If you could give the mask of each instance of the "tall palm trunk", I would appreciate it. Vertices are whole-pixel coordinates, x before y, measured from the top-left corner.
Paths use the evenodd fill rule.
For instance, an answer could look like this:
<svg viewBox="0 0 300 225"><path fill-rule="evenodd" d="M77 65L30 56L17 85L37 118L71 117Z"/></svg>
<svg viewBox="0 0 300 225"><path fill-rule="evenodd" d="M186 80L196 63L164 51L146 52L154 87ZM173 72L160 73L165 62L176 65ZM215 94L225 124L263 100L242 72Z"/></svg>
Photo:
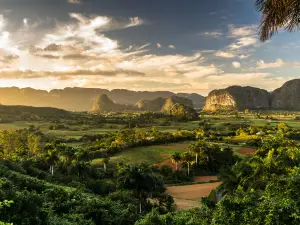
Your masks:
<svg viewBox="0 0 300 225"><path fill-rule="evenodd" d="M50 165L50 172L53 177L54 174L54 166L52 165Z"/></svg>
<svg viewBox="0 0 300 225"><path fill-rule="evenodd" d="M103 164L104 168L105 173L107 170L107 168L106 163Z"/></svg>
<svg viewBox="0 0 300 225"><path fill-rule="evenodd" d="M176 168L176 172L178 169L178 162L175 162Z"/></svg>
<svg viewBox="0 0 300 225"><path fill-rule="evenodd" d="M190 164L188 162L187 166L188 164L188 177L190 173Z"/></svg>
<svg viewBox="0 0 300 225"><path fill-rule="evenodd" d="M139 212L141 215L142 211L142 193L140 192L139 206Z"/></svg>
<svg viewBox="0 0 300 225"><path fill-rule="evenodd" d="M198 165L198 153L196 153L196 168Z"/></svg>

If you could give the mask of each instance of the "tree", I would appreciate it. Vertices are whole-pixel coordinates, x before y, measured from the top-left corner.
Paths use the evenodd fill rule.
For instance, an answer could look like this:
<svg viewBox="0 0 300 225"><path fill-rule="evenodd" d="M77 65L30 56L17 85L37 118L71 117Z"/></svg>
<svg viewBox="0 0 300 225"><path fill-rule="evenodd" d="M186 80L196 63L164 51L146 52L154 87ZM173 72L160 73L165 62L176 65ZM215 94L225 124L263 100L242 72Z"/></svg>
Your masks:
<svg viewBox="0 0 300 225"><path fill-rule="evenodd" d="M40 154L40 137L31 133L28 136L27 140L28 142L28 151L32 154L36 156Z"/></svg>
<svg viewBox="0 0 300 225"><path fill-rule="evenodd" d="M181 155L183 156L181 156L183 161L187 164L188 168L188 177L190 174L190 165L194 162L194 158L193 155L188 152L186 152Z"/></svg>
<svg viewBox="0 0 300 225"><path fill-rule="evenodd" d="M171 158L173 162L174 164L175 162L176 170L177 172L178 168L178 164L181 160L181 156L180 153L177 152L175 153L171 156Z"/></svg>
<svg viewBox="0 0 300 225"><path fill-rule="evenodd" d="M107 172L107 166L110 160L110 158L108 157L104 157L106 158L102 158L103 167L105 172Z"/></svg>
<svg viewBox="0 0 300 225"><path fill-rule="evenodd" d="M259 34L262 41L265 41L271 38L275 34L277 33L279 29L283 28L289 32L299 29L300 23L300 0L256 0L256 7L258 11L262 13L262 17Z"/></svg>
<svg viewBox="0 0 300 225"><path fill-rule="evenodd" d="M71 164L72 165L68 168L68 172L71 174L75 174L79 177L83 178L83 179L89 176L91 171L90 164L89 162L80 161L76 161Z"/></svg>
<svg viewBox="0 0 300 225"><path fill-rule="evenodd" d="M54 173L54 166L59 160L58 154L56 150L52 149L54 150L48 150L47 154L46 155L46 161L50 167L50 172L53 177Z"/></svg>
<svg viewBox="0 0 300 225"><path fill-rule="evenodd" d="M198 158L199 154L204 153L207 147L206 143L202 141L198 141L194 144L190 144L188 148L190 152L191 152L196 155L195 156L196 158L195 157L196 166L198 166Z"/></svg>
<svg viewBox="0 0 300 225"><path fill-rule="evenodd" d="M139 198L139 212L142 213L142 202L147 198L147 194L150 193L152 197L152 191L157 191L161 193L165 191L163 181L157 175L153 173L152 167L149 166L144 164L139 164L141 165L127 165L119 167L118 172L118 179L119 185L123 187L128 189L135 190L138 198Z"/></svg>

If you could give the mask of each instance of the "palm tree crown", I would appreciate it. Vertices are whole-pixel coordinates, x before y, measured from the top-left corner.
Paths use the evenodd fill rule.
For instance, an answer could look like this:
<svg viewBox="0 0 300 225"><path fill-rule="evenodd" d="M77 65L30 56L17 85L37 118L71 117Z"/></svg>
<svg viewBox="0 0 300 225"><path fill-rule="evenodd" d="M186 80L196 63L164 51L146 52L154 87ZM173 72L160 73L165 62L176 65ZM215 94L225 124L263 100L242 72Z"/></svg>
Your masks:
<svg viewBox="0 0 300 225"><path fill-rule="evenodd" d="M256 0L256 6L258 11L262 13L262 19L259 33L261 41L265 41L269 39L278 32L278 29L283 28L288 31L291 32L295 30L300 28L300 0Z"/></svg>

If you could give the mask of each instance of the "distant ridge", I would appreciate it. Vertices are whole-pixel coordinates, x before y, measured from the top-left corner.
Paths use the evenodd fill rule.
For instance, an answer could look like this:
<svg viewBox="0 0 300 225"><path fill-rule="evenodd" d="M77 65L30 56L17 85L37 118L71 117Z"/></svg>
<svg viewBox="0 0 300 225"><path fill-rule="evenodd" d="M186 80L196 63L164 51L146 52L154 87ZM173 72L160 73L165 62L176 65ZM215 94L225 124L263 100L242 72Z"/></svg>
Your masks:
<svg viewBox="0 0 300 225"><path fill-rule="evenodd" d="M105 94L114 102L118 104L129 105L135 105L140 99L149 100L161 97L162 98L167 98L176 95L175 93L166 91L156 91L152 92L146 91L132 91L124 89L117 89L109 91L109 90L97 88L79 88L79 87L59 89L55 89L48 92L44 90L38 90L31 88L25 88L9 87L7 88L0 88L0 102L4 105L25 105L39 107L50 107L59 108L72 111L89 111L91 107L99 95ZM199 108L204 105L203 96L196 94L184 94L184 93L179 96L192 100L195 107Z"/></svg>

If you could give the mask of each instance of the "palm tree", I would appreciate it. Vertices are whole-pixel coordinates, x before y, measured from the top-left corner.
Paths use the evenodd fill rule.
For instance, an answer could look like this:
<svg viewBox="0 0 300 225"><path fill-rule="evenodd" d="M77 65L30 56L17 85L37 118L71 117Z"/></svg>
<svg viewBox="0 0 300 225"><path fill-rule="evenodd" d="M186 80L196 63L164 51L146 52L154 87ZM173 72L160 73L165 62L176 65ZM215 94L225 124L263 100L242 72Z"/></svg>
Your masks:
<svg viewBox="0 0 300 225"><path fill-rule="evenodd" d="M107 166L110 160L110 158L108 157L104 157L106 158L102 158L103 167L105 172L107 172Z"/></svg>
<svg viewBox="0 0 300 225"><path fill-rule="evenodd" d="M178 164L181 160L181 156L180 153L177 152L175 153L171 156L171 158L173 162L174 164L175 162L176 168L176 172L178 169Z"/></svg>
<svg viewBox="0 0 300 225"><path fill-rule="evenodd" d="M73 161L73 162L68 169L69 174L75 174L79 177L85 178L86 177L90 175L91 171L90 163L89 162L79 161Z"/></svg>
<svg viewBox="0 0 300 225"><path fill-rule="evenodd" d="M204 153L207 147L206 143L202 141L199 141L194 144L190 144L188 148L190 152L191 152L196 155L195 156L196 158L195 157L196 166L198 166L198 158L199 154Z"/></svg>
<svg viewBox="0 0 300 225"><path fill-rule="evenodd" d="M188 152L186 152L181 155L183 156L181 156L183 161L187 164L188 168L188 177L190 173L190 165L194 162L194 158L193 155Z"/></svg>
<svg viewBox="0 0 300 225"><path fill-rule="evenodd" d="M280 28L283 28L289 32L299 29L300 25L300 0L256 0L256 7L258 11L262 13L262 19L259 32L261 41L265 41L270 39L273 35L277 33Z"/></svg>
<svg viewBox="0 0 300 225"><path fill-rule="evenodd" d="M46 155L46 161L50 167L50 172L53 177L54 174L54 165L59 161L59 157L57 151L55 150L49 150Z"/></svg>
<svg viewBox="0 0 300 225"><path fill-rule="evenodd" d="M235 171L235 170L227 166L225 167L223 167L220 171L219 177L222 182L222 183L218 188L218 192L220 192L224 195L233 193L236 188L238 187L239 181L238 176Z"/></svg>
<svg viewBox="0 0 300 225"><path fill-rule="evenodd" d="M155 189L155 184L157 181L156 177L154 176L152 171L150 167L142 164L143 165L126 165L122 167L119 168L118 175L118 183L125 188L131 189L135 189L139 199L139 212L142 213L142 201L144 200L145 192L150 192L154 187Z"/></svg>

